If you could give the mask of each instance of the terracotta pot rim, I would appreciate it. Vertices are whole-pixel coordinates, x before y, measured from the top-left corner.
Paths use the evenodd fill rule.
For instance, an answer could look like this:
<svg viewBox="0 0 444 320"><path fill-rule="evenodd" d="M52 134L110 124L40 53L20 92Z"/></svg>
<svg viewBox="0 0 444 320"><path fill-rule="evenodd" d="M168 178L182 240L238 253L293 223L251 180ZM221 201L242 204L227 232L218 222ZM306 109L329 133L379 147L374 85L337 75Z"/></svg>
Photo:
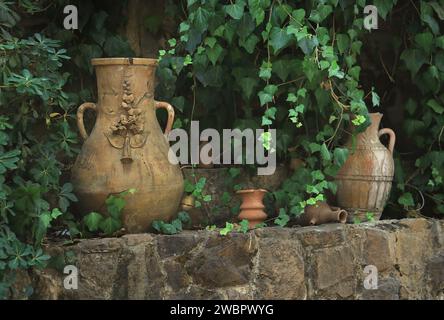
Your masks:
<svg viewBox="0 0 444 320"><path fill-rule="evenodd" d="M369 113L370 116L378 117L382 117L384 115L382 113L378 112L372 112L374 113Z"/></svg>
<svg viewBox="0 0 444 320"><path fill-rule="evenodd" d="M256 191L263 192L268 192L267 190L263 189L242 189L244 190L239 190L235 192L239 194L249 193L258 192Z"/></svg>
<svg viewBox="0 0 444 320"><path fill-rule="evenodd" d="M157 66L158 62L158 60L157 59L145 58L140 58L120 57L115 57L111 58L95 58L91 59L91 63L93 66L102 65L140 65Z"/></svg>

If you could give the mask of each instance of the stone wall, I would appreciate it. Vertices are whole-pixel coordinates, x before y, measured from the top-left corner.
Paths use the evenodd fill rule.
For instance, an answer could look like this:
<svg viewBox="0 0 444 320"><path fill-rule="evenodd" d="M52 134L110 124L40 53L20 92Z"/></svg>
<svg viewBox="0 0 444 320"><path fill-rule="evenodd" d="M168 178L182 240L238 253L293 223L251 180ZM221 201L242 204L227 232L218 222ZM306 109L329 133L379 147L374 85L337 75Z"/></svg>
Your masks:
<svg viewBox="0 0 444 320"><path fill-rule="evenodd" d="M35 290L33 298L42 299L444 299L444 221L417 219L405 219L350 225L333 224L313 227L297 228L269 227L244 234L234 233L222 238L216 231L188 231L172 236L148 234L126 235L120 238L112 238L84 240L74 246L51 246L52 254L74 252L74 263L79 268L79 287L76 291L63 289L63 273L53 270L35 271L31 276ZM366 265L374 265L379 269L378 290L368 290L364 288L363 282L366 275L363 270Z"/></svg>

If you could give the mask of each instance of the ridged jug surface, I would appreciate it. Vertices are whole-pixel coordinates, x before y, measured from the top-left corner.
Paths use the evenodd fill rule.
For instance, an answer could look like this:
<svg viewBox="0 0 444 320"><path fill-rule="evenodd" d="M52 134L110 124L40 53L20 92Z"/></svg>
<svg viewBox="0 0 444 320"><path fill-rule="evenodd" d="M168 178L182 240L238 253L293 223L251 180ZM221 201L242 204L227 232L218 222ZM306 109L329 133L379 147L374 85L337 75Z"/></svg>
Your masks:
<svg viewBox="0 0 444 320"><path fill-rule="evenodd" d="M79 199L79 208L82 213L94 211L106 213L105 199L109 196L133 188L137 190L134 194L126 196L126 204L122 213L124 227L131 233L146 232L154 219L169 220L176 214L183 190L183 178L179 166L171 164L168 159L169 145L165 135L171 130L175 112L170 104L154 101L154 80L157 61L153 59L131 58L104 58L91 60L97 74L98 96L98 103L84 103L78 108L77 119L80 132L85 142L72 170L72 180L75 192ZM89 137L83 125L83 114L86 109L96 110L96 121ZM157 120L155 110L164 107L168 113L168 121L164 134Z"/></svg>
<svg viewBox="0 0 444 320"><path fill-rule="evenodd" d="M356 143L354 151L352 138L347 142L346 146L349 150L349 156L337 175L335 179L337 184L337 202L340 207L348 211L348 217L349 221L356 217L363 221L367 221L367 213L371 213L376 220L380 218L391 189L394 172L393 150L395 142L395 133L390 129L386 128L378 130L382 116L380 113L370 113L371 125L363 132L356 135ZM390 137L388 149L380 142L379 137L387 133Z"/></svg>

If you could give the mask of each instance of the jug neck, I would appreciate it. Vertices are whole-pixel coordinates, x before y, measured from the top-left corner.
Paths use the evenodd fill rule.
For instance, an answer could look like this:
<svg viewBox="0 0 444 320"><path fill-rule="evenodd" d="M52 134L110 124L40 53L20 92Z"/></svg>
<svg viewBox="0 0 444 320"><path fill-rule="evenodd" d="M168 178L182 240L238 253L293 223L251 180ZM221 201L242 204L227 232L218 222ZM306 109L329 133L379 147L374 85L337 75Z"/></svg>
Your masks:
<svg viewBox="0 0 444 320"><path fill-rule="evenodd" d="M95 67L97 79L98 93L98 99L99 105L103 102L108 103L110 97L122 99L129 94L136 102L143 96L152 98L154 94L154 86L155 72L157 64L157 60L153 59L137 58L103 58L99 59L92 59L92 63Z"/></svg>
<svg viewBox="0 0 444 320"><path fill-rule="evenodd" d="M379 142L378 133L381 120L383 115L380 113L370 113L369 115L371 122L371 123L364 131L360 133L356 136L357 140L357 144L370 143L374 143Z"/></svg>

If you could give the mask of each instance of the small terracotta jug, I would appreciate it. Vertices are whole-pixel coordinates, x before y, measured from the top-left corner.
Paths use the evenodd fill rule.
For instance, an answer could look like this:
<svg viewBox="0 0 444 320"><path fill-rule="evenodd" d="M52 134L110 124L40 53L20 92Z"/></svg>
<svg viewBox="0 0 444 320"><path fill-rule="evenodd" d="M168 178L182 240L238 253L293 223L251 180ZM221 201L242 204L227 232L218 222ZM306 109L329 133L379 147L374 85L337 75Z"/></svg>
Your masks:
<svg viewBox="0 0 444 320"><path fill-rule="evenodd" d="M259 224L263 222L267 217L267 215L264 211L265 207L263 203L263 199L267 191L263 189L248 189L236 191L242 198L242 203L240 207L241 210L239 216L238 214L238 219L241 221L245 219L249 221L249 228L253 229Z"/></svg>
<svg viewBox="0 0 444 320"><path fill-rule="evenodd" d="M318 225L328 223L337 222L342 223L346 223L348 214L346 210L341 209L337 207L330 206L325 202L318 201L315 205L310 205L305 207L304 213L299 218L298 223L303 226L314 225Z"/></svg>

